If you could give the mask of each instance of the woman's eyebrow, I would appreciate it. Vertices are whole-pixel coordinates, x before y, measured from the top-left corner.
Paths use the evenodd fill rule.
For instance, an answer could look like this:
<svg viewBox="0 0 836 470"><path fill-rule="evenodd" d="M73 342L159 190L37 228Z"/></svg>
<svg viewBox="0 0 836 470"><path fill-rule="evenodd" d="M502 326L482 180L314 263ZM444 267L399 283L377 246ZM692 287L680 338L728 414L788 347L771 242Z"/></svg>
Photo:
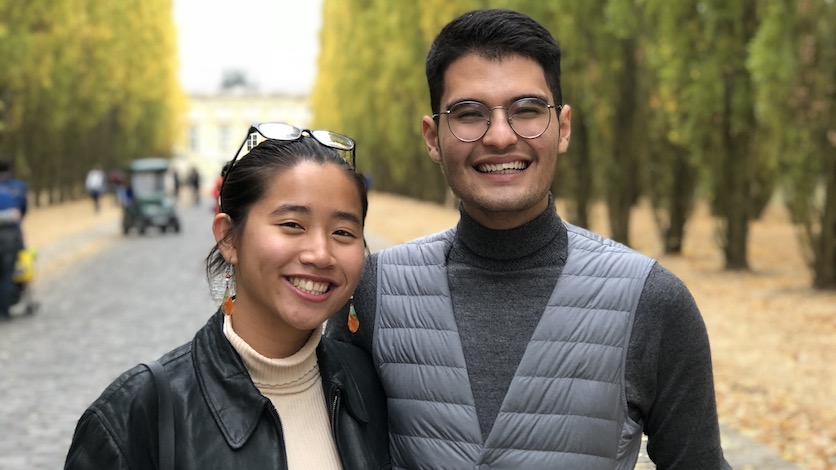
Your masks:
<svg viewBox="0 0 836 470"><path fill-rule="evenodd" d="M339 219L348 221L356 224L361 225L361 219L356 213L343 211L335 211L334 216Z"/></svg>
<svg viewBox="0 0 836 470"><path fill-rule="evenodd" d="M290 213L296 213L309 215L313 212L310 207L304 205L294 204L284 204L270 212L271 215L282 215ZM361 219L357 213L337 210L333 212L333 217L342 220L361 225Z"/></svg>
<svg viewBox="0 0 836 470"><path fill-rule="evenodd" d="M310 207L302 205L294 204L284 204L270 212L271 215L280 215L290 213L295 213L310 214L311 212Z"/></svg>

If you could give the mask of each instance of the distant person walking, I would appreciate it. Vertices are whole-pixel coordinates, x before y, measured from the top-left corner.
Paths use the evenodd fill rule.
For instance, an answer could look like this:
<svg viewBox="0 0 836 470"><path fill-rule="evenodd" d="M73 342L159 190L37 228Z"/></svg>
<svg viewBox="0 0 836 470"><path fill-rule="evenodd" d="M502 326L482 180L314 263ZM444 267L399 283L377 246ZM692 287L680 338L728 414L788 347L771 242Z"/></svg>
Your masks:
<svg viewBox="0 0 836 470"><path fill-rule="evenodd" d="M100 166L96 165L88 172L85 183L86 190L94 205L95 212L98 213L100 209L100 198L104 191L105 187L105 174Z"/></svg>
<svg viewBox="0 0 836 470"><path fill-rule="evenodd" d="M174 192L175 201L179 200L181 184L180 175L175 169L172 173L173 188Z"/></svg>
<svg viewBox="0 0 836 470"><path fill-rule="evenodd" d="M189 173L188 178L188 184L192 187L194 198L194 204L199 206L200 202L200 188L201 186L200 175L196 168L193 166Z"/></svg>
<svg viewBox="0 0 836 470"><path fill-rule="evenodd" d="M13 276L18 253L24 246L20 223L27 210L27 185L22 181L12 176L10 160L0 159L0 322L11 318L9 311L14 302L15 290Z"/></svg>

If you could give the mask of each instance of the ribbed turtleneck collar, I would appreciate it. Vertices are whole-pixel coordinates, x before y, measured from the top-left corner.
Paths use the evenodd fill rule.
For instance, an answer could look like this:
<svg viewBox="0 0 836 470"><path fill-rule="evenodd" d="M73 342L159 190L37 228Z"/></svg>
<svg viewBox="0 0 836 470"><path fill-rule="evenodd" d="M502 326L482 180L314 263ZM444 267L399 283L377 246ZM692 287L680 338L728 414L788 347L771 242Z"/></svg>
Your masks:
<svg viewBox="0 0 836 470"><path fill-rule="evenodd" d="M254 383L258 387L285 388L287 393L292 393L308 387L319 373L316 352L321 336L318 330L313 332L310 338L298 352L286 358L269 358L258 353L234 332L229 316L225 316L224 323L224 334L241 357Z"/></svg>
<svg viewBox="0 0 836 470"><path fill-rule="evenodd" d="M566 261L568 240L566 229L556 211L552 197L550 193L548 206L544 212L529 222L513 229L503 230L495 230L483 226L461 209L461 217L457 227L456 241L450 257L456 257L456 244L463 251L460 255L468 258L469 263L490 270L508 270L519 269L521 263L526 267L561 264ZM545 249L549 244L554 244L551 249Z"/></svg>

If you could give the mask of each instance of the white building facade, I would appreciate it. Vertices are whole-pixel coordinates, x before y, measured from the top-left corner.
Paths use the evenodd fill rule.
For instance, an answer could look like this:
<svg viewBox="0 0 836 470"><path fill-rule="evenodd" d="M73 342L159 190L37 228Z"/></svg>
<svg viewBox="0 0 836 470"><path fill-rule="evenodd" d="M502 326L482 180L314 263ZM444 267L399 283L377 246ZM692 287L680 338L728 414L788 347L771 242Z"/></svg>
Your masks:
<svg viewBox="0 0 836 470"><path fill-rule="evenodd" d="M278 121L304 128L308 127L311 117L307 96L269 95L254 93L239 89L235 89L211 95L189 95L188 109L185 118L185 130L174 150L172 165L185 186L188 173L194 167L200 175L202 192L208 195L224 164L233 158L233 154L245 139L249 128L253 123Z"/></svg>

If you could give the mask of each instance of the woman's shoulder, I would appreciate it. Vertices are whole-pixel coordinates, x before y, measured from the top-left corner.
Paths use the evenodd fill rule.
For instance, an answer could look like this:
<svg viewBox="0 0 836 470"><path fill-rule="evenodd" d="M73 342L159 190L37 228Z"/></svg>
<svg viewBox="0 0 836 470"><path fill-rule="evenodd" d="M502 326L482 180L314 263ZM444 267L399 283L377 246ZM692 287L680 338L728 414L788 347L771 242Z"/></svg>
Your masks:
<svg viewBox="0 0 836 470"><path fill-rule="evenodd" d="M321 375L327 380L341 372L349 374L356 381L371 376L376 376L373 360L369 353L357 346L331 338L323 336L317 351L318 361Z"/></svg>
<svg viewBox="0 0 836 470"><path fill-rule="evenodd" d="M322 336L318 350L318 355L321 361L324 358L329 360L339 358L345 361L350 361L354 359L359 359L364 362L367 361L371 363L371 356L364 350L359 347L352 344L334 339L326 336Z"/></svg>
<svg viewBox="0 0 836 470"><path fill-rule="evenodd" d="M116 417L124 417L137 412L142 413L147 412L150 404L156 409L157 397L156 383L149 369L144 363L140 363L125 371L109 384L97 399L90 406L88 410L100 417L109 421ZM191 362L188 358L191 344L186 344L163 355L159 360L168 375L169 380L179 375L190 373L185 368L190 367Z"/></svg>

